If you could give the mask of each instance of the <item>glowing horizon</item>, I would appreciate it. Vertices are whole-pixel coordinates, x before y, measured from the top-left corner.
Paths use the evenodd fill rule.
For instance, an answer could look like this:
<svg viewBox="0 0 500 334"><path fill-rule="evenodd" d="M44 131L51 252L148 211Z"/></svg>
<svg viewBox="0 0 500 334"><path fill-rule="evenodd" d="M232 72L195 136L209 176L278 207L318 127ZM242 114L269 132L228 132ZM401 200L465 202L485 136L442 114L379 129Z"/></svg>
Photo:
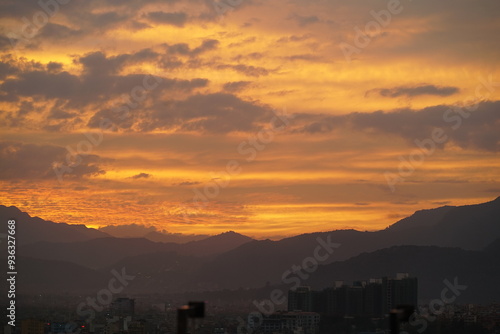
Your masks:
<svg viewBox="0 0 500 334"><path fill-rule="evenodd" d="M0 42L0 204L11 206L51 221L98 226L138 223L175 233L212 235L231 230L258 238L273 238L336 229L379 230L418 210L447 205L464 205L489 201L500 195L500 49L497 42L499 3L459 1L445 3L400 1L393 9L388 1L358 2L319 2L274 0L263 3L244 1L225 13L218 12L211 1L169 2L127 0L123 3L93 2L60 4L50 15L36 1L2 7ZM36 17L46 17L30 35L26 24Z"/></svg>

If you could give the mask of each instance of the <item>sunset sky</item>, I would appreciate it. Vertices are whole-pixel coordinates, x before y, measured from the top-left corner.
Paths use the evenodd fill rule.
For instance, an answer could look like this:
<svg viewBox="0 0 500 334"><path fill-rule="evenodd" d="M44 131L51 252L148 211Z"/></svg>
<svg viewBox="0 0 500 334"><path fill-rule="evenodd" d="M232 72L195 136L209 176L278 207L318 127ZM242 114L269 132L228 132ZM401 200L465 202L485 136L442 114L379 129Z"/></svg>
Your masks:
<svg viewBox="0 0 500 334"><path fill-rule="evenodd" d="M94 227L136 223L175 233L215 234L231 230L258 238L276 238L310 232L340 229L378 230L420 209L485 202L500 196L500 1L487 0L350 1L328 0L178 0L59 0L35 1L3 0L0 5L0 205L12 205L44 219Z"/></svg>

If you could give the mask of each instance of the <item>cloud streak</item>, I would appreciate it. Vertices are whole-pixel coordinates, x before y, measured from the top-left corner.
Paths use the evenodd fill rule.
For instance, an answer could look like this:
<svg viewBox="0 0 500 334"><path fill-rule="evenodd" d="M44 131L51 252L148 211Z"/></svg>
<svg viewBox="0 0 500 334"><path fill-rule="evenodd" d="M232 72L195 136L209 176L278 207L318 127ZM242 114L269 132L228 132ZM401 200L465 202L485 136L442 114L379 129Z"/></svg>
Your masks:
<svg viewBox="0 0 500 334"><path fill-rule="evenodd" d="M383 97L395 98L404 96L409 97L413 97L427 95L440 96L444 97L453 95L458 93L460 90L458 87L448 86L443 87L434 85L426 84L428 85L422 85L411 87L407 86L403 86L392 88L384 88L374 89L366 92L366 96L370 96L370 93L375 93Z"/></svg>
<svg viewBox="0 0 500 334"><path fill-rule="evenodd" d="M55 161L65 161L68 157L68 151L64 147L52 145L45 145L27 144L5 141L0 143L0 159L2 163L0 166L0 179L9 180L22 179L26 180L43 179L55 179L55 175L53 169ZM105 170L100 166L110 160L104 159L97 155L87 154L79 165L74 167L70 176L73 178L78 178L87 177L105 174ZM73 157L69 157L70 162Z"/></svg>
<svg viewBox="0 0 500 334"><path fill-rule="evenodd" d="M435 128L443 128L452 143L464 149L478 149L495 152L500 151L500 115L498 111L500 107L500 101L493 102L482 102L470 116L465 119L461 116L462 108L454 106L439 106L429 107L419 110L402 109L390 112L378 111L370 113L354 113L338 116L301 115L300 120L306 124L300 127L299 131L311 134L330 133L337 129L348 128L362 132L374 132L374 134L390 134L402 137L412 144L417 139L430 138Z"/></svg>

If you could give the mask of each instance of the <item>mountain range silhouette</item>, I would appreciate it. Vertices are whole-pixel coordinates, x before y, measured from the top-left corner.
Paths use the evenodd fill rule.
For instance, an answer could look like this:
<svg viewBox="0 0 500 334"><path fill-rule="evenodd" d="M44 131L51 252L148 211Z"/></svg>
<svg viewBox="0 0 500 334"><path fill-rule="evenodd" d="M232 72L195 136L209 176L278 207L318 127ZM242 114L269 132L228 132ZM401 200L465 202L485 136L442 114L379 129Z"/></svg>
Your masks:
<svg viewBox="0 0 500 334"><path fill-rule="evenodd" d="M116 238L102 231L76 225L50 222L27 214L14 207L0 206L0 221L16 218L17 224L18 255L19 289L23 293L82 293L95 291L108 283L110 270L126 268L127 273L137 276L127 288L129 293L176 293L186 291L210 291L228 289L257 289L269 284L288 289L282 280L283 273L294 265L300 265L305 257L311 257L320 237L341 245L302 283L318 289L329 287L337 280L353 281L394 275L398 272L407 272L419 279L419 298L423 301L439 297L445 279L451 280L455 277L469 287L460 298L460 302L491 302L500 300L500 266L498 260L500 253L500 197L487 203L463 206L448 206L418 211L383 230L374 232L362 232L354 230L342 230L304 234L276 241L268 240L256 240L232 231L184 243L157 242L144 238Z"/></svg>

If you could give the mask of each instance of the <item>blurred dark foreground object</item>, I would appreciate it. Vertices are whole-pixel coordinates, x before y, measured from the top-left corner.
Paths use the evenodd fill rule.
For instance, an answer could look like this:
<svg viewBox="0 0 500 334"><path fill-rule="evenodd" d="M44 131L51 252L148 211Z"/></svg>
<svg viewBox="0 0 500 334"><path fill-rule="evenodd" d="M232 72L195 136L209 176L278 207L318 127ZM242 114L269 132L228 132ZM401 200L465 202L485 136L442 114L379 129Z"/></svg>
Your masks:
<svg viewBox="0 0 500 334"><path fill-rule="evenodd" d="M205 302L189 302L188 305L185 305L177 309L177 334L188 334L188 318L203 318L205 314Z"/></svg>
<svg viewBox="0 0 500 334"><path fill-rule="evenodd" d="M398 305L398 306L390 311L390 333L393 334L399 334L399 324L403 322L408 322L411 316L414 312L416 308L412 305Z"/></svg>

